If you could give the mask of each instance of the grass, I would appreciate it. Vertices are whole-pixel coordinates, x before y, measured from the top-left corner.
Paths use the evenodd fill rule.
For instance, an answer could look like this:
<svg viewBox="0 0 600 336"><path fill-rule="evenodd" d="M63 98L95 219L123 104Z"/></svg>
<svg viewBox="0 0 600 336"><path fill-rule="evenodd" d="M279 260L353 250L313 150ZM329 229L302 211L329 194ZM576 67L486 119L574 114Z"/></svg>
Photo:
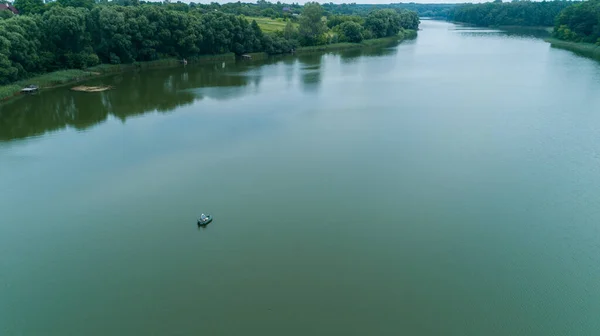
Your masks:
<svg viewBox="0 0 600 336"><path fill-rule="evenodd" d="M1 86L0 87L0 101L3 100L13 97L15 95L21 90L22 86L14 84L9 85Z"/></svg>
<svg viewBox="0 0 600 336"><path fill-rule="evenodd" d="M283 31L287 23L288 22L281 19L273 19L266 17L245 17L251 23L254 19L264 33L272 33L278 31ZM296 26L298 24L292 23Z"/></svg>
<svg viewBox="0 0 600 336"><path fill-rule="evenodd" d="M50 73L17 82L17 84L21 83L25 85L31 84L36 85L40 87L49 87L61 85L75 80L79 80L91 77L96 74L90 71L74 69L69 70L63 70Z"/></svg>
<svg viewBox="0 0 600 336"><path fill-rule="evenodd" d="M600 61L600 46L594 44L588 43L570 42L552 38L545 39L554 47L571 51L583 56L593 58Z"/></svg>
<svg viewBox="0 0 600 336"><path fill-rule="evenodd" d="M72 69L70 70L62 70L19 81L15 83L3 86L0 86L0 100L5 100L17 95L24 86L31 85L36 85L41 88L48 88L93 77L98 74L90 71Z"/></svg>

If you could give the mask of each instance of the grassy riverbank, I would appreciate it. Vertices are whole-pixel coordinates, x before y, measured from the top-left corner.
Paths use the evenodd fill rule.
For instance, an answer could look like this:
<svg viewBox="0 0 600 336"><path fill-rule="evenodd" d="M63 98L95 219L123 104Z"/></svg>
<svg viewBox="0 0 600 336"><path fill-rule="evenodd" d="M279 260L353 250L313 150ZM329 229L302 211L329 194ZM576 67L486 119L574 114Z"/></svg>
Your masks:
<svg viewBox="0 0 600 336"><path fill-rule="evenodd" d="M544 41L549 42L553 48L554 47L571 51L582 56L593 58L600 61L600 46L594 44L588 43L569 42L553 38L549 38Z"/></svg>
<svg viewBox="0 0 600 336"><path fill-rule="evenodd" d="M4 86L0 86L0 102L19 95L21 89L28 85L35 85L42 89L46 89L71 84L92 78L104 75L137 70L171 67L180 65L181 61L177 59L164 59L154 61L115 65L111 64L103 64L82 70L77 69L63 70L49 73L23 80ZM187 60L191 63L198 63L218 61L230 61L235 60L235 54L231 53L226 54L199 56Z"/></svg>
<svg viewBox="0 0 600 336"><path fill-rule="evenodd" d="M404 31L395 36L376 39L365 40L359 43L338 43L325 45L305 47L301 47L296 50L297 53L317 52L328 51L336 51L354 49L358 48L373 47L380 47L407 39L411 39L417 37L417 32L414 30L404 30Z"/></svg>
<svg viewBox="0 0 600 336"><path fill-rule="evenodd" d="M90 78L99 74L93 71L88 71L73 69L69 70L63 70L50 73L30 78L30 79L23 80L4 86L0 86L0 100L5 100L10 98L19 94L22 88L28 85L36 85L41 88L47 88L54 87Z"/></svg>

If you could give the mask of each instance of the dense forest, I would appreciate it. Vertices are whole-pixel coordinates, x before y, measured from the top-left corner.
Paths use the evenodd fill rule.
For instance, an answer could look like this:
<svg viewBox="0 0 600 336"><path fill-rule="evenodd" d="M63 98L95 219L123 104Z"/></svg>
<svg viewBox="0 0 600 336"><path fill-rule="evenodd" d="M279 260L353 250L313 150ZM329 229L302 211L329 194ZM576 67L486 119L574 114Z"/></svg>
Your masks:
<svg viewBox="0 0 600 336"><path fill-rule="evenodd" d="M556 18L562 10L573 4L573 2L565 1L544 1L540 2L526 1L516 1L503 3L499 0L490 3L461 5L454 8L449 18L454 21L472 24L482 26L554 26Z"/></svg>
<svg viewBox="0 0 600 336"><path fill-rule="evenodd" d="M492 3L474 4L466 4L454 7L448 16L450 20L482 26L554 26L554 37L566 41L592 43L600 44L600 0L592 0L576 2L570 1L544 1L540 2L522 1L514 1L507 4L497 0Z"/></svg>
<svg viewBox="0 0 600 336"><path fill-rule="evenodd" d="M577 3L564 9L558 16L554 32L555 37L564 40L578 42L583 42L600 44L600 0L590 0L583 2Z"/></svg>
<svg viewBox="0 0 600 336"><path fill-rule="evenodd" d="M239 54L254 52L265 52L273 54L290 52L299 46L322 45L339 42L360 42L364 39L377 38L397 35L404 29L418 29L419 20L416 12L399 9L375 9L357 16L332 15L317 3L308 3L304 6L275 4L260 1L256 4L237 3L221 5L215 3L207 5L176 3L141 3L136 0L120 0L116 2L96 2L92 0L60 0L46 4L41 0L15 0L14 5L21 15L14 15L5 9L0 17L0 29L3 33L0 37L0 84L5 84L37 74L63 69L88 67L103 63L116 64L155 60L163 58L190 58L194 56L232 52ZM286 21L285 29L269 34L264 33L254 19L251 23L243 14L256 15L256 9L260 15L271 15L274 11ZM326 20L328 13L333 22Z"/></svg>
<svg viewBox="0 0 600 336"><path fill-rule="evenodd" d="M327 13L335 15L351 15L364 16L374 10L383 9L406 10L417 12L420 17L448 18L453 8L457 6L456 4L426 4L410 3L376 4L358 4L354 3L348 4L338 4L328 3L323 5L323 6Z"/></svg>

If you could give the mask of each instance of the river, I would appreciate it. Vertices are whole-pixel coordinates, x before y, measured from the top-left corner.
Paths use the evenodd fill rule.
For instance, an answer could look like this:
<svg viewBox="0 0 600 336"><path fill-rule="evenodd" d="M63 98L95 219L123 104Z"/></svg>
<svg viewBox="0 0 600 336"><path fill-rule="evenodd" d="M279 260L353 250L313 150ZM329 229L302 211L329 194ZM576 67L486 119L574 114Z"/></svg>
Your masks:
<svg viewBox="0 0 600 336"><path fill-rule="evenodd" d="M418 38L390 48L282 57L261 61L211 64L115 75L90 82L113 85L116 89L98 94L72 92L64 87L17 99L0 107L0 335L426 335L593 335L600 326L600 63L554 48L537 38L494 30L461 27L445 22L423 21ZM215 221L202 230L195 219L202 212L213 214Z"/></svg>

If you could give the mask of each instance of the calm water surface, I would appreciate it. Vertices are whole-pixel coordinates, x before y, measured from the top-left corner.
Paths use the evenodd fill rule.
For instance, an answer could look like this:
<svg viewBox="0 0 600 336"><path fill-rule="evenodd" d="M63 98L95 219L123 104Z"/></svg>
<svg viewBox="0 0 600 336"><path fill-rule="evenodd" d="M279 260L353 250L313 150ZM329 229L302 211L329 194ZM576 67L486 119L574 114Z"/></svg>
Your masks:
<svg viewBox="0 0 600 336"><path fill-rule="evenodd" d="M114 76L91 82L115 85L115 90L99 94L76 93L62 87L0 106L0 334L5 335L469 335L596 335L600 328L600 64L551 47L539 39L496 31L459 27L443 22L424 21L418 39L380 50L279 58L261 62L222 63ZM198 229L194 220L202 212L212 213L216 220L205 229Z"/></svg>

